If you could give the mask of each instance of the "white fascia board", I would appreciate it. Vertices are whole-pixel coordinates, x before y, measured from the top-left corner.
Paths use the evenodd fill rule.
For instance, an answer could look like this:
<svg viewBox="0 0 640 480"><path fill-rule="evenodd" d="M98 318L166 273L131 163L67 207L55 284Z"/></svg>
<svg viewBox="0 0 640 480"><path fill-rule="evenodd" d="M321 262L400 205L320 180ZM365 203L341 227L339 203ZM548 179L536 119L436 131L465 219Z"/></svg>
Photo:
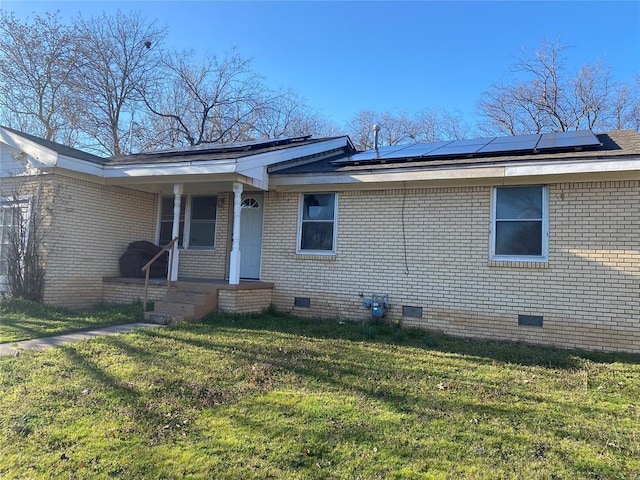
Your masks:
<svg viewBox="0 0 640 480"><path fill-rule="evenodd" d="M332 184L353 184L399 182L429 181L478 179L479 178L504 178L504 167L494 167L475 169L461 169L398 171L355 173L347 174L339 173L270 176L270 185L275 186L313 185Z"/></svg>
<svg viewBox="0 0 640 480"><path fill-rule="evenodd" d="M238 173L255 179L263 183L267 175L264 167L277 163L324 152L333 149L347 146L347 137L336 139L244 157L236 159L189 162L177 162L161 164L144 164L110 165L104 167L104 178L185 175L195 175L229 173Z"/></svg>
<svg viewBox="0 0 640 480"><path fill-rule="evenodd" d="M238 177L242 177L237 180L245 185L252 186L260 190L267 191L269 186L269 180L267 175L264 179L259 179L248 177L241 175Z"/></svg>
<svg viewBox="0 0 640 480"><path fill-rule="evenodd" d="M181 162L161 164L141 164L119 165L110 165L104 167L104 178L140 177L173 176L178 175L199 175L229 173L237 172L235 160L217 160L208 162Z"/></svg>
<svg viewBox="0 0 640 480"><path fill-rule="evenodd" d="M255 168L249 169L245 169L237 173L254 179L263 182L267 177L267 166L261 166Z"/></svg>
<svg viewBox="0 0 640 480"><path fill-rule="evenodd" d="M409 171L393 170L383 172L343 173L334 172L321 174L280 175L272 174L270 180L270 185L274 187L288 187L318 185L358 185L401 182L450 182L476 180L502 180L531 177L584 175L611 173L640 172L640 159L631 159L627 160L606 160L586 162L542 164L535 165L471 167L450 169L424 170L413 170Z"/></svg>
<svg viewBox="0 0 640 480"><path fill-rule="evenodd" d="M1 128L0 129L0 142L4 143L9 146L19 151L23 151L28 154L32 158L45 166L55 166L58 159L58 153L39 144L31 141L19 135Z"/></svg>
<svg viewBox="0 0 640 480"><path fill-rule="evenodd" d="M262 166L268 166L282 162L284 162L303 157L320 154L324 152L348 146L348 137L341 137L339 138L303 145L297 147L287 148L250 156L238 158L238 173L243 173L247 170Z"/></svg>
<svg viewBox="0 0 640 480"><path fill-rule="evenodd" d="M57 163L57 167L79 173L87 174L99 177L103 177L103 166L95 163L67 156L59 156Z"/></svg>
<svg viewBox="0 0 640 480"><path fill-rule="evenodd" d="M563 163L515 166L505 167L505 177L532 176L559 175L581 174L588 173L603 173L633 171L640 171L640 159L619 160L606 160L587 162Z"/></svg>

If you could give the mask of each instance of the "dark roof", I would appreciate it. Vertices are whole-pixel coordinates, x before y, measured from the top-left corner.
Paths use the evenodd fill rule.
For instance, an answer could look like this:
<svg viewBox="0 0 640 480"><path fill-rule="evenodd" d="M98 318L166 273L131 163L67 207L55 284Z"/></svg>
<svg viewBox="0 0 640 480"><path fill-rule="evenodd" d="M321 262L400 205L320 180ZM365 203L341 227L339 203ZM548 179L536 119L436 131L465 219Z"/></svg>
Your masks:
<svg viewBox="0 0 640 480"><path fill-rule="evenodd" d="M640 155L640 132L633 130L617 130L596 135L602 145L588 150L548 152L521 154L516 154L512 152L490 155L479 155L471 157L452 156L431 159L405 158L400 161L386 162L361 162L357 164L350 162L342 162L350 157L347 154L291 167L273 172L273 175L325 173L365 172L369 171L374 172L401 169L414 169L418 170L486 165L498 165L520 163L532 163L554 161L574 161L585 160L614 159L621 156Z"/></svg>
<svg viewBox="0 0 640 480"><path fill-rule="evenodd" d="M28 140L38 144L46 148L54 151L61 155L83 160L99 164L103 164L107 162L107 159L95 155L67 146L51 141L47 140L4 126L0 126L2 128L8 131L16 134Z"/></svg>
<svg viewBox="0 0 640 480"><path fill-rule="evenodd" d="M341 137L319 138L313 139L308 136L287 138L272 140L261 140L239 143L215 144L205 144L192 147L186 147L114 157L108 160L106 164L113 165L136 164L153 164L225 160L233 160L248 156L286 149L293 147L312 144Z"/></svg>

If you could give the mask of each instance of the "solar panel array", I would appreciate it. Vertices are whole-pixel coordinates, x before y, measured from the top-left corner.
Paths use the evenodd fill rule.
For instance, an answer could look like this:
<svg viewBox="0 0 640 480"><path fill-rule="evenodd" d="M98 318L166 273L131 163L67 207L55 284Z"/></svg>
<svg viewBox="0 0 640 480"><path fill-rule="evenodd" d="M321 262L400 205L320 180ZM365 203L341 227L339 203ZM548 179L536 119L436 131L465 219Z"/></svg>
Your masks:
<svg viewBox="0 0 640 480"><path fill-rule="evenodd" d="M338 164L349 163L397 161L407 159L427 159L439 157L467 157L506 154L516 154L537 153L546 151L580 149L601 146L600 141L590 130L523 135L518 136L485 138L451 141L444 141L421 144L387 146L356 153L352 156L337 160L331 163Z"/></svg>

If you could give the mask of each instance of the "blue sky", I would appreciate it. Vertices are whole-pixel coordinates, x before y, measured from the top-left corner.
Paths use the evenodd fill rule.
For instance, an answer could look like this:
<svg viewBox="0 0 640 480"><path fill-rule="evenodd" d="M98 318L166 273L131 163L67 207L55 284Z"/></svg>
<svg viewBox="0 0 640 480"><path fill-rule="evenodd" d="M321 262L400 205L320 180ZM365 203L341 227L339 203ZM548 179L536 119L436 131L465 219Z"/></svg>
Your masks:
<svg viewBox="0 0 640 480"><path fill-rule="evenodd" d="M640 70L640 2L553 2L549 1L529 2L369 2L365 1L283 2L142 1L138 2L92 1L66 1L44 2L3 0L2 8L13 11L21 18L59 9L66 19L81 13L85 16L118 10L135 10L169 28L167 46L178 49L193 48L200 54L207 52L221 54L235 47L242 56L252 58L254 68L273 87L290 87L302 95L310 106L341 126L360 110L415 111L424 108L444 108L461 111L467 121L473 122L475 106L482 94L492 83L509 78L509 68L522 48L534 51L544 39L561 42L571 46L567 53L573 67L603 59L611 67L615 80L631 83Z"/></svg>

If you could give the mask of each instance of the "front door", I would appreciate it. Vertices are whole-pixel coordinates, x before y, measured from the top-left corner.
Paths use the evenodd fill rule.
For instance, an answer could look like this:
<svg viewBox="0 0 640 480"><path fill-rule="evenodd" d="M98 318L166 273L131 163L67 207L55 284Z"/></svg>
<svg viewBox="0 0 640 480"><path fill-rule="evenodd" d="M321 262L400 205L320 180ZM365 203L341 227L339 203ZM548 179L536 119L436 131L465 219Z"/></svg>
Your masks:
<svg viewBox="0 0 640 480"><path fill-rule="evenodd" d="M262 240L263 214L263 207L264 195L260 193L250 194L243 194L241 208L242 208L240 226L240 277L247 279L259 279L260 275Z"/></svg>

